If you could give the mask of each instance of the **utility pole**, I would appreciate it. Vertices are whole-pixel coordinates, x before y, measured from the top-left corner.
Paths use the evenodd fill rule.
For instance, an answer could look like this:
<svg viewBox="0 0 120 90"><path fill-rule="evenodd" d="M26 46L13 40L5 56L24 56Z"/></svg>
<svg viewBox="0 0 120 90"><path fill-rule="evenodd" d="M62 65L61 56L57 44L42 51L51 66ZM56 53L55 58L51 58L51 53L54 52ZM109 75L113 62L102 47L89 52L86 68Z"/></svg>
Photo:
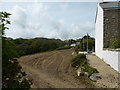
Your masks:
<svg viewBox="0 0 120 90"><path fill-rule="evenodd" d="M88 51L88 32L87 34L87 53Z"/></svg>

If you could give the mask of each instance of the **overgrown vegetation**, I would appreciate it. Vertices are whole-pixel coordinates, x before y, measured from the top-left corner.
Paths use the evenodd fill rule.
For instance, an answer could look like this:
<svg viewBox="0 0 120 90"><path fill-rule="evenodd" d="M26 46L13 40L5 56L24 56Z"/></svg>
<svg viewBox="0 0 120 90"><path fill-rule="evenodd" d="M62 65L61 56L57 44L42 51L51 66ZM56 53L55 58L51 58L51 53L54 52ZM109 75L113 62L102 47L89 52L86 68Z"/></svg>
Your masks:
<svg viewBox="0 0 120 90"><path fill-rule="evenodd" d="M77 69L81 68L81 72L87 72L88 73L88 77L94 73L98 73L97 69L94 68L88 65L90 64L88 62L85 54L79 54L73 58L71 66L76 69Z"/></svg>
<svg viewBox="0 0 120 90"><path fill-rule="evenodd" d="M61 50L68 49L72 48L72 46L62 46L64 47L60 47L55 50Z"/></svg>
<svg viewBox="0 0 120 90"><path fill-rule="evenodd" d="M108 47L114 49L120 48L120 40L116 40L112 43L112 45Z"/></svg>
<svg viewBox="0 0 120 90"><path fill-rule="evenodd" d="M29 39L25 39L19 38L21 39L9 40L9 41L13 42L15 44L16 48L16 49L18 52L20 56L31 54L40 52L51 51L56 49L57 48L61 47L65 45L65 42L64 42L59 39L54 39L40 38Z"/></svg>
<svg viewBox="0 0 120 90"><path fill-rule="evenodd" d="M94 68L88 65L84 65L86 66L82 69L84 72L88 72L89 76L88 77L92 75L94 73L98 73L97 69Z"/></svg>
<svg viewBox="0 0 120 90"><path fill-rule="evenodd" d="M17 57L18 57L19 54L18 54L16 50L15 45L14 43L8 40L6 39L8 38L6 38L4 33L6 29L10 29L9 28L5 26L8 24L10 24L9 17L12 14L5 12L0 12L0 30L2 37L2 88L26 88L26 90L30 88L30 83L23 77L27 74L22 74L26 72L21 71L21 67L22 68L19 64L15 59L12 58Z"/></svg>
<svg viewBox="0 0 120 90"><path fill-rule="evenodd" d="M71 66L72 64L72 67L76 68L77 66L77 68L81 66L83 66L87 64L87 60L85 55L83 54L79 54L73 58L72 62Z"/></svg>

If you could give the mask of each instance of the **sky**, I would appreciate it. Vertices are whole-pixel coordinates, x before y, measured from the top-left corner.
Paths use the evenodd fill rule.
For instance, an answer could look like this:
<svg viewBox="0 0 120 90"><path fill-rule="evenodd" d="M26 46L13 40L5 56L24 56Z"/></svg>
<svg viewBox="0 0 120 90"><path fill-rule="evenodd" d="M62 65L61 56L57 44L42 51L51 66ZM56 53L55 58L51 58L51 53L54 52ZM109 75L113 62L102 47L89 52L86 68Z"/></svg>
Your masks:
<svg viewBox="0 0 120 90"><path fill-rule="evenodd" d="M80 38L87 34L87 33L93 37L95 36L95 19L97 6L97 2L5 2L0 4L3 6L0 9L0 11L6 11L11 13L12 14L10 17L11 25L8 25L9 29L10 30L6 30L5 33L7 37L18 38L33 38L38 37L53 38L65 40L68 39L75 39Z"/></svg>

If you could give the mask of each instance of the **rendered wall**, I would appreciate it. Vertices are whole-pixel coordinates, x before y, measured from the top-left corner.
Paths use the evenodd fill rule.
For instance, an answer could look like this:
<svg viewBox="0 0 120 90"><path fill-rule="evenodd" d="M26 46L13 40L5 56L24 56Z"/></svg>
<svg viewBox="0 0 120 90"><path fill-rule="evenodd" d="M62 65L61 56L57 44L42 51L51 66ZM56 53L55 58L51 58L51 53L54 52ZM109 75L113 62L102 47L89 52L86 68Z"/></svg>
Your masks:
<svg viewBox="0 0 120 90"><path fill-rule="evenodd" d="M117 71L119 71L118 66L118 61L119 63L118 59L119 61L120 59L119 55L120 57L120 52L116 51L113 51L103 50L103 54L102 58L107 64L111 64L109 65Z"/></svg>
<svg viewBox="0 0 120 90"><path fill-rule="evenodd" d="M118 70L120 73L120 53L119 51L118 58Z"/></svg>
<svg viewBox="0 0 120 90"><path fill-rule="evenodd" d="M103 10L99 5L98 3L98 7L96 19L96 23L95 30L96 28L95 35L95 52L98 57L102 59L103 43Z"/></svg>

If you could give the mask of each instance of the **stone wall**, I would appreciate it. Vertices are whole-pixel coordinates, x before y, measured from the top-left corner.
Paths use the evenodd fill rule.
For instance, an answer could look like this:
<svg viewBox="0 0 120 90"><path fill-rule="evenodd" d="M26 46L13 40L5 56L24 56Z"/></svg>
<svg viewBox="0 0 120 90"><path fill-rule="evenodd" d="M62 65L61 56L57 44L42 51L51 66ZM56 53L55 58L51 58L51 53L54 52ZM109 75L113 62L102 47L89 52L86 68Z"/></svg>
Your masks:
<svg viewBox="0 0 120 90"><path fill-rule="evenodd" d="M103 33L104 31L103 36L104 37L103 40L104 47L109 47L113 42L114 41L120 39L120 30L119 25L120 27L120 20L119 22L120 18L120 9L116 9L112 8L113 9L104 9L103 15L104 13L103 17L104 15L103 19L104 18L103 26L104 30Z"/></svg>

